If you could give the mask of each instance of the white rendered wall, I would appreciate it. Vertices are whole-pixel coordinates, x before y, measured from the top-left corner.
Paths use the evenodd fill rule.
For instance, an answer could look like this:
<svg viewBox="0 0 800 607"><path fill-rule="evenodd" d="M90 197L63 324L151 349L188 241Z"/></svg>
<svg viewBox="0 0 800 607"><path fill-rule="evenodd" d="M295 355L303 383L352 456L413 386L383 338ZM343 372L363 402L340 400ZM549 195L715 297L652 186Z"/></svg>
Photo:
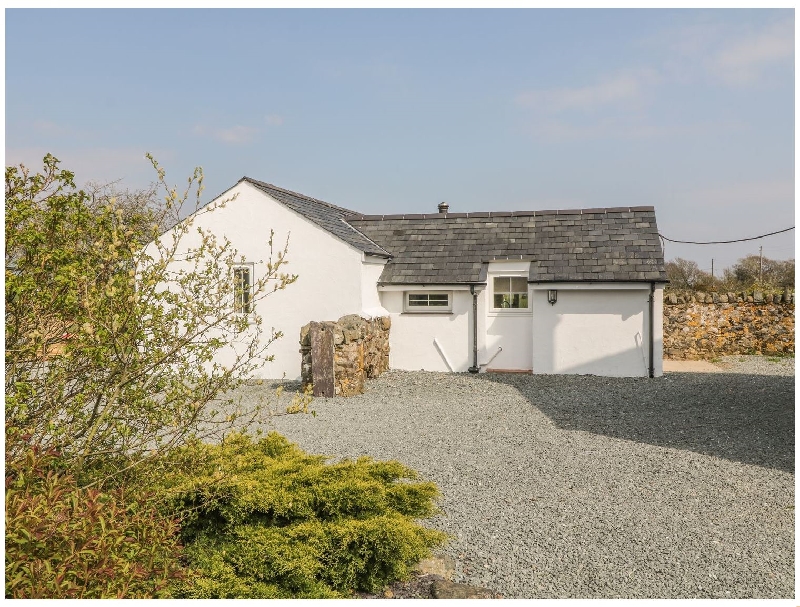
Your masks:
<svg viewBox="0 0 800 607"><path fill-rule="evenodd" d="M364 260L361 270L361 307L359 311L366 316L373 317L386 315L389 312L382 307L377 285L381 274L387 260L364 255Z"/></svg>
<svg viewBox="0 0 800 607"><path fill-rule="evenodd" d="M534 286L531 300L534 317L532 340L534 373L594 374L603 376L648 377L649 334L649 308L650 284L610 284L598 286L558 284ZM659 304L661 289L656 289L654 359L655 375L662 374L662 309ZM557 304L551 306L547 300L547 288L558 290Z"/></svg>
<svg viewBox="0 0 800 607"><path fill-rule="evenodd" d="M335 320L346 314L359 313L362 309L362 252L343 242L247 183L238 183L220 198L237 197L224 207L197 216L193 225L212 230L220 239L226 235L239 253L245 255L248 262L255 262L255 280L264 276L269 255L268 241L271 229L275 231L273 243L276 253L289 240L287 263L281 270L286 273L298 275L298 279L284 290L274 292L256 304L256 310L263 318L264 339L268 338L271 327L283 332L283 336L268 348L267 353L276 357L255 373L256 377L300 379L299 330L310 321ZM232 361L236 343L220 352L215 361L226 366ZM197 234L187 234L182 246L196 246Z"/></svg>
<svg viewBox="0 0 800 607"><path fill-rule="evenodd" d="M472 364L472 326L471 322L472 296L468 290L460 290L452 291L452 313L404 313L403 308L403 290L381 290L380 295L382 306L389 312L392 322L390 333L390 368L404 370L448 371L465 372ZM449 290L445 285L433 288L409 287L409 291L433 290L439 292Z"/></svg>

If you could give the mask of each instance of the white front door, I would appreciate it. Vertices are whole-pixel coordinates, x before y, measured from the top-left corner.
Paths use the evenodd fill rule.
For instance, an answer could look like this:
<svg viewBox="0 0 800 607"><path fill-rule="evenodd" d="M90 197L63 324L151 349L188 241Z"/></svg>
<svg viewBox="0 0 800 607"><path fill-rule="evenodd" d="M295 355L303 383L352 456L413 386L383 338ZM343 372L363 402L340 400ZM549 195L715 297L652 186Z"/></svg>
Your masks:
<svg viewBox="0 0 800 607"><path fill-rule="evenodd" d="M517 264L493 264L488 275L486 333L486 360L492 359L486 369L490 371L530 371L532 367L532 345L531 341L532 321L528 283L528 263Z"/></svg>

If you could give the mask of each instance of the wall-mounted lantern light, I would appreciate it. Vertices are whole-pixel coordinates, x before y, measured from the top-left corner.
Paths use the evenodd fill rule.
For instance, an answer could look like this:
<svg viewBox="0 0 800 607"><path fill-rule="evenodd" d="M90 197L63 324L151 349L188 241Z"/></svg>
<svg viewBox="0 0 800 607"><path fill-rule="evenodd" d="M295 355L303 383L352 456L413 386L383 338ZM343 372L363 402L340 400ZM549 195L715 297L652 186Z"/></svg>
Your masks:
<svg viewBox="0 0 800 607"><path fill-rule="evenodd" d="M557 290L553 289L551 289L547 291L548 301L552 306L556 303L557 299Z"/></svg>

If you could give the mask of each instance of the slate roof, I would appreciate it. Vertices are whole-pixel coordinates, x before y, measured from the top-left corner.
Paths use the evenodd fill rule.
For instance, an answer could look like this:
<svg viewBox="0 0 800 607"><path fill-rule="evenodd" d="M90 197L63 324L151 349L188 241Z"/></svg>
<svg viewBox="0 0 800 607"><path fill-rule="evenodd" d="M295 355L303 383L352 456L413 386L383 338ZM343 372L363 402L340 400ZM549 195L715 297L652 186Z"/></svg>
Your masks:
<svg viewBox="0 0 800 607"><path fill-rule="evenodd" d="M485 264L492 260L507 259L530 260L529 282L587 281L667 281L653 207L618 207L601 209L409 215L355 215L345 218L349 223L392 255L380 278L381 284L464 284L485 282Z"/></svg>
<svg viewBox="0 0 800 607"><path fill-rule="evenodd" d="M245 176L240 181L245 181L309 220L333 235L367 254L385 257L391 257L389 253L342 219L346 216L358 217L362 216L354 211L333 205L323 201L278 187L274 185L253 179Z"/></svg>
<svg viewBox="0 0 800 607"><path fill-rule="evenodd" d="M244 176L242 179L340 239L367 254L390 258L380 277L381 284L461 284L484 283L486 279L486 264L492 260L517 259L530 261L529 282L591 281L666 281L663 256L653 207L624 207L591 209L470 213L444 213L401 215L366 215Z"/></svg>

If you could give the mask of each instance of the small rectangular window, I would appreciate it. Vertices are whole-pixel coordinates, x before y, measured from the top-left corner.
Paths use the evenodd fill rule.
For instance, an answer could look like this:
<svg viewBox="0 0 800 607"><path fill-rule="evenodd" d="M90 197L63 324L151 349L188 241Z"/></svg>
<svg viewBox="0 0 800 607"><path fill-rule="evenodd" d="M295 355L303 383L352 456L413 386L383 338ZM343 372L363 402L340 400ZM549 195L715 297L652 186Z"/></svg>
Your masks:
<svg viewBox="0 0 800 607"><path fill-rule="evenodd" d="M528 294L527 279L524 277L508 276L498 276L493 278L493 308L498 309L526 309L529 307L528 300Z"/></svg>
<svg viewBox="0 0 800 607"><path fill-rule="evenodd" d="M414 293L405 293L405 305L406 311L412 312L435 311L439 312L451 310L451 304L450 293L442 292L418 292Z"/></svg>
<svg viewBox="0 0 800 607"><path fill-rule="evenodd" d="M248 315L251 311L252 285L252 270L251 266L240 266L234 268L234 312Z"/></svg>

